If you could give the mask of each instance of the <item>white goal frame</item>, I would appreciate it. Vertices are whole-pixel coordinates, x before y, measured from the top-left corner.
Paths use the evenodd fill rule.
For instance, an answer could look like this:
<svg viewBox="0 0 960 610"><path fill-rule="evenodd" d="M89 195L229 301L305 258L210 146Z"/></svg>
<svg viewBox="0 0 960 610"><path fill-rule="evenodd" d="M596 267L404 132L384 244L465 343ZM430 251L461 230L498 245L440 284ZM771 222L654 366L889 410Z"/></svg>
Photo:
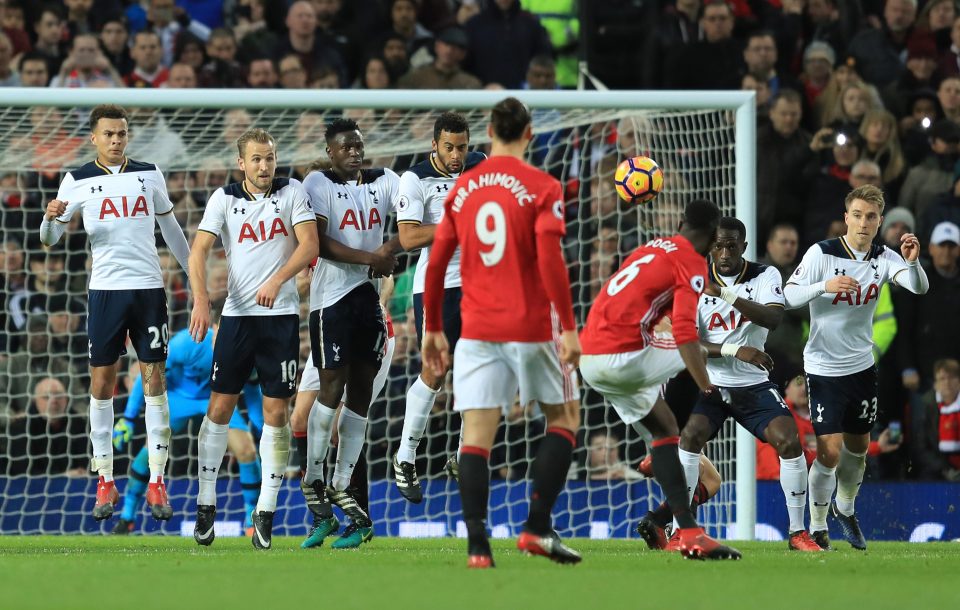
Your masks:
<svg viewBox="0 0 960 610"><path fill-rule="evenodd" d="M74 89L0 88L0 104L13 107L88 107L108 103L131 107L220 109L243 108L270 109L381 108L414 109L458 108L489 108L508 95L517 97L531 107L552 109L583 108L630 110L723 110L734 112L735 196L736 216L746 225L748 246L745 255L748 259L756 259L756 120L755 93L746 91L550 91L350 90L248 90L194 89ZM756 516L755 439L749 432L738 425L736 439L735 527L730 535L737 539L749 540L754 538Z"/></svg>

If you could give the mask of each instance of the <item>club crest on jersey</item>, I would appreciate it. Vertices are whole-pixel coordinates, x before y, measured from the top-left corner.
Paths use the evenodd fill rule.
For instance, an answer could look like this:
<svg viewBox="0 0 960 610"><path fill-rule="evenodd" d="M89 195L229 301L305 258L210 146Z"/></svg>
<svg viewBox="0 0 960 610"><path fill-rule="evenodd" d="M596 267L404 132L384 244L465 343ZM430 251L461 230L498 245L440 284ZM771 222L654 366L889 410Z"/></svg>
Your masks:
<svg viewBox="0 0 960 610"><path fill-rule="evenodd" d="M278 218L274 218L268 230L265 222L262 220L255 224L247 222L242 225L238 238L238 243L242 243L246 240L251 240L255 243L273 239L278 236L289 237L289 233L286 229L282 220Z"/></svg>
<svg viewBox="0 0 960 610"><path fill-rule="evenodd" d="M837 293L834 298L832 304L835 305L842 301L851 306L856 305L867 305L872 300L879 298L879 287L875 284L870 284L866 289L864 294L862 286L858 286L855 295L850 293Z"/></svg>
<svg viewBox="0 0 960 610"><path fill-rule="evenodd" d="M120 218L142 216L149 216L149 212L145 196L139 195L131 206L127 196L123 196L115 202L111 197L103 199L100 212L99 219L102 220L109 216Z"/></svg>
<svg viewBox="0 0 960 610"><path fill-rule="evenodd" d="M270 202L274 207L274 211L279 214L280 213L279 200L275 199L271 199Z"/></svg>
<svg viewBox="0 0 960 610"><path fill-rule="evenodd" d="M144 193L146 192L145 182L144 178L138 176L137 179L139 181L140 185L141 192Z"/></svg>
<svg viewBox="0 0 960 610"><path fill-rule="evenodd" d="M346 227L351 226L356 230L370 230L376 225L384 226L379 212L377 208L372 208L369 212L365 219L363 210L355 211L351 209L346 210L342 218L338 230L343 231Z"/></svg>
<svg viewBox="0 0 960 610"><path fill-rule="evenodd" d="M373 202L374 205L378 205L379 203L377 194L375 190L369 190L368 193L372 196Z"/></svg>
<svg viewBox="0 0 960 610"><path fill-rule="evenodd" d="M876 280L880 280L879 270L879 266L877 261L873 260L871 262L871 266L873 270L874 274L874 279Z"/></svg>

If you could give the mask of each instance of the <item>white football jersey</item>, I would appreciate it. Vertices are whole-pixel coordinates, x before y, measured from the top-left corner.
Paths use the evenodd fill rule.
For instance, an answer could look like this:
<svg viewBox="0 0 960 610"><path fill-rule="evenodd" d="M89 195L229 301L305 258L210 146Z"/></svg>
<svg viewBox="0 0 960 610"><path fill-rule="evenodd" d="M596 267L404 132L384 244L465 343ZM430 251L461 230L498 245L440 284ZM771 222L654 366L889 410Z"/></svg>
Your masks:
<svg viewBox="0 0 960 610"><path fill-rule="evenodd" d="M855 253L843 237L823 241L810 247L792 276L787 280L787 284L812 285L840 275L846 275L856 280L860 287L857 293L846 295L825 293L809 302L811 323L810 336L804 350L804 368L807 373L826 376L844 376L860 372L873 366L873 319L881 288L884 282L892 281L896 274L907 269L907 264L900 255L881 245L872 245L868 253Z"/></svg>
<svg viewBox="0 0 960 610"><path fill-rule="evenodd" d="M698 306L698 325L701 337L708 342L720 344L725 343L749 346L763 351L768 333L767 329L748 320L735 308L720 298L701 294ZM711 280L722 287L731 287L738 297L767 306L784 307L780 273L776 268L752 262L746 261L739 276L733 277L720 276L713 265L710 270ZM734 358L708 358L707 369L711 382L721 387L747 387L768 381L768 373L761 368Z"/></svg>
<svg viewBox="0 0 960 610"><path fill-rule="evenodd" d="M372 252L384 245L383 236L388 214L396 201L399 179L396 173L386 168L362 169L360 180L346 182L331 170L310 173L303 182L314 213L327 222L326 235L350 248ZM331 306L355 288L370 280L369 266L338 262L320 258L311 281L310 304L311 311Z"/></svg>
<svg viewBox="0 0 960 610"><path fill-rule="evenodd" d="M438 225L443 217L445 200L447 196L460 174L451 174L446 171L436 158L436 154L431 154L429 158L415 165L401 175L396 207L398 224L427 224ZM413 279L413 294L423 293L425 289L425 277L429 256L430 246L422 248ZM460 266L460 250L457 248L447 267L444 284L445 288L461 287ZM468 170L487 158L481 152L470 152L466 157L463 171Z"/></svg>
<svg viewBox="0 0 960 610"><path fill-rule="evenodd" d="M316 223L302 184L295 179L275 178L269 190L263 194L250 194L243 182L235 183L217 189L209 198L198 230L220 237L227 257L228 275L227 297L222 316L259 316L299 314L299 298L294 277L283 283L272 309L256 304L256 295L262 285L286 263L298 245L293 227L302 223Z"/></svg>
<svg viewBox="0 0 960 610"><path fill-rule="evenodd" d="M57 199L68 202L65 213L55 220L66 224L79 209L84 227L89 237L92 254L92 267L88 288L98 290L154 289L164 287L156 245L155 232L156 215L170 214L173 209L162 174L154 164L125 159L122 165L110 168L94 161L66 174L58 190Z"/></svg>

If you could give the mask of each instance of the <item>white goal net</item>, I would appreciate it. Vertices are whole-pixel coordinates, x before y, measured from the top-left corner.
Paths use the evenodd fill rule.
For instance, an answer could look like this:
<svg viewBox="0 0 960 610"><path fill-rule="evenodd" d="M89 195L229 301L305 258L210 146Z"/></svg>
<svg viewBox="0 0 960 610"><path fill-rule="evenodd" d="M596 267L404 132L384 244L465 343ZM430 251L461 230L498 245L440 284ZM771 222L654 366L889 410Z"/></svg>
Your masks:
<svg viewBox="0 0 960 610"><path fill-rule="evenodd" d="M41 247L37 233L46 203L55 197L63 173L94 158L86 123L89 109L97 103L122 103L131 114L130 158L155 163L164 171L176 216L191 241L210 193L237 178L235 139L250 126L266 128L278 140L280 175L302 178L314 162L326 160L323 141L325 122L338 115L357 119L365 136L368 163L401 172L429 155L434 119L445 110L458 110L470 120L472 149L485 149L488 109L503 93L405 92L372 95L368 92L322 92L174 91L114 91L0 92L0 224L4 275L0 337L0 534L110 532L117 519L100 524L90 517L96 481L90 472L86 417L88 399L87 344L85 326L89 250L83 229L74 222L56 248ZM738 215L753 232L753 107L748 94L517 92L533 109L535 135L528 160L560 179L566 192L567 236L564 243L578 320L581 325L600 286L632 249L653 237L675 232L684 202L701 197L715 201L727 215ZM410 293L417 252L405 253L390 306L397 342L386 387L371 409L365 453L371 514L377 535L438 536L458 534L459 506L456 484L445 475L444 465L457 446L460 421L449 405L453 394L447 386L438 400L417 456L426 499L419 505L408 504L396 490L389 464L399 442L406 392L420 370ZM636 520L660 502L660 489L634 472L647 449L596 393L583 389L583 423L568 484L554 511L557 529L564 537L636 537ZM518 403L502 427L491 458L491 526L494 536L514 536L525 519L529 489L525 477L545 425L536 410ZM708 450L725 480L720 493L700 513L713 534L727 535L734 522L741 537L753 531L752 441L737 454L737 431L730 421ZM135 532L192 532L197 488L196 434L200 423L193 420L174 436L166 478L175 515L168 524L155 523L138 503L131 512ZM652 204L637 208L617 200L611 174L622 159L640 154L651 156L665 169L665 190ZM218 536L241 532L243 491L235 461L229 454L219 483ZM187 280L171 255L163 255L172 334L185 328L189 318ZM307 517L297 483L290 477L281 492L274 533L300 535L306 532ZM137 369L134 352L120 360L114 411L121 416ZM115 471L122 494L131 486L125 473L144 441L142 418L131 446L116 456ZM222 273L211 273L212 291L224 289ZM301 366L310 347L303 332Z"/></svg>

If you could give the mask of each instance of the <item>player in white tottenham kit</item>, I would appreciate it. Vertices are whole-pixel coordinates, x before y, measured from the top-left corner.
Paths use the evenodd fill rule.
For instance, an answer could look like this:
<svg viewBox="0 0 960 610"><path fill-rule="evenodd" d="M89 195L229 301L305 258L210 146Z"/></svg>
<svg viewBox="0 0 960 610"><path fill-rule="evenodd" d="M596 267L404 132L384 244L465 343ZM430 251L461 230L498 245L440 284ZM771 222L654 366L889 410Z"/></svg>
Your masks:
<svg viewBox="0 0 960 610"><path fill-rule="evenodd" d="M154 236L155 224L159 224L164 240L185 271L190 249L174 214L163 176L155 165L127 159L125 152L130 134L126 111L117 105L101 105L93 109L90 116L91 141L97 150L97 159L65 174L56 198L48 204L40 229L41 242L48 247L58 242L72 216L79 211L90 240L93 260L89 288L87 328L91 376L89 421L93 457L90 467L100 475L93 515L97 521L111 517L119 496L113 481L112 429L114 420L113 403L117 360L123 352L128 333L140 363L146 405L145 416L150 477L146 498L155 519L166 520L172 516L163 479L170 438L169 412L164 371L169 334L165 292Z"/></svg>
<svg viewBox="0 0 960 610"><path fill-rule="evenodd" d="M777 450L780 460L780 481L785 497L789 519L789 549L820 553L820 548L807 533L804 519L807 490L807 467L795 422L775 385L769 381L768 372L774 363L763 351L768 331L779 325L785 307L778 269L745 260L743 254L746 248L746 227L735 217L723 217L711 253L710 281L699 299L698 310L698 326L702 344L708 348L707 369L711 383L730 392L730 401L726 402L718 396L701 395L681 433L679 456L691 496L700 476L701 453L706 444L721 428L727 418L732 417L761 441L769 443Z"/></svg>
<svg viewBox="0 0 960 610"><path fill-rule="evenodd" d="M445 198L461 173L470 169L487 157L483 153L466 151L469 144L469 126L464 116L448 111L435 120L431 156L402 174L396 206L400 241L405 251L422 248L413 280L413 302L418 344L422 341L424 280L435 231L443 216ZM421 373L407 392L403 429L399 448L393 462L398 490L409 502L418 503L422 502L422 492L415 468L416 452L445 375L437 375L428 367L422 367ZM460 258L458 249L449 263L445 274L443 310L444 330L453 351L460 336L461 325L460 306L461 297Z"/></svg>
<svg viewBox="0 0 960 610"><path fill-rule="evenodd" d="M305 363L291 420L295 438L300 437L303 443L298 448L301 473L301 488L314 520L307 537L300 545L304 549L322 546L324 539L339 528L339 522L332 512L324 494L318 495L313 487L303 482L307 468L306 445L306 432L309 413L321 390L319 369L314 365L312 353ZM388 313L386 319L388 338L380 368L375 379L371 399L371 404L380 395L386 383L396 344L391 320ZM364 530L348 527L340 537L331 544L333 549L358 548L364 541ZM358 503L363 510L368 504L368 482L365 470L361 468L352 479ZM393 294L394 282L392 277L381 279L380 294L381 305L387 313L387 303ZM344 467L349 467L348 463L338 462L337 466L343 472ZM300 436L296 430L304 430ZM344 393L350 393L348 386Z"/></svg>
<svg viewBox="0 0 960 610"><path fill-rule="evenodd" d="M918 261L920 243L912 233L901 237L901 257L885 246L872 243L881 224L884 207L883 192L876 187L868 185L853 190L845 199L846 236L821 242L810 247L783 289L787 307L796 308L810 303L811 330L804 352L804 366L807 377L811 418L817 438L817 457L809 472L811 531L821 548L830 548L826 519L828 509L838 521L845 537L854 548L862 550L867 547L854 510L854 504L863 476L870 435L877 413L877 376L873 353L872 324L880 290L884 282L892 281L916 294L925 294L930 284ZM831 507L831 499L836 488L836 500Z"/></svg>
<svg viewBox="0 0 960 610"><path fill-rule="evenodd" d="M210 403L199 432L198 449L199 490L194 538L199 545L210 545L215 538L216 481L226 448L229 421L245 384L255 368L263 391L263 428L260 445L262 475L261 490L253 516L253 546L258 549L270 549L272 540L272 525L279 490L287 464L290 439L286 416L289 399L295 392L299 350L299 300L294 277L316 257L318 250L315 219L302 185L294 179L276 178L277 156L275 139L263 129L251 129L237 139L238 163L245 179L218 189L209 198L191 251L190 280L194 303L189 330L195 341L202 341L210 325L210 308L206 280L206 261L217 238L221 238L228 264L227 296L214 346Z"/></svg>
<svg viewBox="0 0 960 610"><path fill-rule="evenodd" d="M383 360L387 331L375 280L370 275L390 275L398 264L394 253L400 249L397 239L383 244L384 227L396 197L399 177L387 168L363 169L364 143L357 123L347 119L334 119L325 131L326 150L333 167L329 170L312 173L306 177L304 184L317 218L317 231L320 237L320 259L311 281L310 332L313 361L319 370L320 394L310 410L307 429L307 467L303 482L312 487L317 499L314 506L325 507L324 496L352 520L348 530L359 530L362 542L372 538L372 522L348 490L350 478L364 443L368 412L374 381ZM349 379L350 388L338 421L339 440L336 471L329 485L325 485L323 465L330 441L332 423ZM329 505L320 517L329 520Z"/></svg>

